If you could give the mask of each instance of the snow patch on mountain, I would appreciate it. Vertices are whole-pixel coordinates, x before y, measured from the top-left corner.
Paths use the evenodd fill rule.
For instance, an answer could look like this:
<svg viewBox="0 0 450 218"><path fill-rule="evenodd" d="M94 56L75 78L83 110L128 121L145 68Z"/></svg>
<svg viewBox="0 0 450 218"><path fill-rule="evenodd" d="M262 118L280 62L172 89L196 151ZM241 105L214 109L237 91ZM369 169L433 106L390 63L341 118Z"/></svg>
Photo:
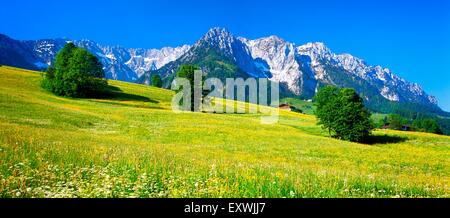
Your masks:
<svg viewBox="0 0 450 218"><path fill-rule="evenodd" d="M323 84L339 85L328 75L333 72L328 72L330 68L339 69L349 75L363 80L378 90L379 94L389 101L406 101L437 105L437 101L435 97L427 95L421 87L415 83L411 83L395 75L389 69L378 66L373 66L369 65L362 59L353 56L349 54L334 54L323 42L315 42L297 46L293 43L288 42L276 36L271 36L254 40L251 40L240 37L239 39L248 46L254 59L262 59L269 65L271 74L273 75L272 80L282 83L286 83L290 91L298 95L310 95L316 92L319 81Z"/></svg>
<svg viewBox="0 0 450 218"><path fill-rule="evenodd" d="M300 89L297 83L302 73L299 65L295 59L295 48L293 44L287 42L280 38L276 36L272 36L268 37L255 40L250 40L240 37L239 39L248 46L252 56L255 59L261 59L266 62L270 69L268 69L273 77L269 78L273 81L286 83L291 91L296 94L300 94ZM262 64L257 64L260 66Z"/></svg>
<svg viewBox="0 0 450 218"><path fill-rule="evenodd" d="M391 101L399 101L399 96L397 94L390 91L389 87L383 87L381 90L380 94L385 98Z"/></svg>
<svg viewBox="0 0 450 218"><path fill-rule="evenodd" d="M277 36L271 36L252 40L234 36L224 28L211 28L205 35L192 46L188 45L177 47L166 47L159 49L125 48L118 46L104 46L89 40L48 39L23 41L15 40L0 34L0 44L4 45L6 49L15 50L21 57L21 61L15 61L25 67L35 66L39 68L44 68L52 63L58 51L68 42L72 42L96 55L104 66L105 73L107 78L127 81L134 81L143 76L145 72L158 70L172 62L189 63L195 56L199 57L210 49L216 49L227 58L233 61L239 68L250 76L268 78L273 81L284 83L292 94L310 98L317 92L319 85L331 85L351 87L358 87L363 90L370 89L371 96L362 96L369 101L373 95L373 91L389 101L404 102L411 102L437 106L436 98L427 94L418 84L409 82L395 75L391 70L378 66L369 65L364 60L348 54L334 54L323 42L313 42L298 46ZM11 64L14 60L7 59ZM169 72L174 73L176 69L173 69Z"/></svg>
<svg viewBox="0 0 450 218"><path fill-rule="evenodd" d="M32 48L35 61L34 65L39 68L44 68L52 64L57 53L67 42L72 42L77 46L85 49L97 56L104 67L105 73L107 78L112 79L128 81L134 81L143 74L148 71L158 69L170 62L176 60L190 48L189 44L174 48L170 47L166 47L159 49L126 48L118 46L105 46L90 40L85 39L79 40L53 39L47 39L49 40L24 41L24 43L29 44Z"/></svg>

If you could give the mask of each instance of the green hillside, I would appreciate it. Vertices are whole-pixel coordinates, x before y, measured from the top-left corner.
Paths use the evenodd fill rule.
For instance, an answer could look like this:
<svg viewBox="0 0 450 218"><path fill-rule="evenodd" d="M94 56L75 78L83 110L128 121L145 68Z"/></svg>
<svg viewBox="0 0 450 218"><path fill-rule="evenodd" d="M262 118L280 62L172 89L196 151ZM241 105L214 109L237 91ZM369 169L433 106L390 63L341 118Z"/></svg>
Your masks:
<svg viewBox="0 0 450 218"><path fill-rule="evenodd" d="M388 131L377 130L370 145L340 141L330 138L317 126L314 116L285 111L281 111L280 123L272 125L260 125L259 115L241 114L173 113L170 106L172 91L117 81L108 81L117 91L113 97L102 99L75 99L58 97L40 88L41 75L36 72L2 66L0 70L0 197L450 197L450 137L423 133Z"/></svg>
<svg viewBox="0 0 450 218"><path fill-rule="evenodd" d="M286 103L298 109L299 109L305 114L313 115L315 107L312 102L307 101L298 99L296 98L284 98L279 101L280 103L281 104Z"/></svg>

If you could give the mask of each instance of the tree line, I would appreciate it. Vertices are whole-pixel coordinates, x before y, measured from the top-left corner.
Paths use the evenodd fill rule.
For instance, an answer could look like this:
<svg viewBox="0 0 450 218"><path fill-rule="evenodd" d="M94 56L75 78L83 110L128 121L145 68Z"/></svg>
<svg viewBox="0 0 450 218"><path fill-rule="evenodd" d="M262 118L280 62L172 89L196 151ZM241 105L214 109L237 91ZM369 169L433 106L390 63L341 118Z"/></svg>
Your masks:
<svg viewBox="0 0 450 218"><path fill-rule="evenodd" d="M443 131L440 126L436 120L430 117L422 115L417 116L414 118L408 118L410 119L404 117L399 114L389 114L377 123L377 128L384 128L396 130L408 130L421 132L425 132L439 134L443 134Z"/></svg>
<svg viewBox="0 0 450 218"><path fill-rule="evenodd" d="M392 114L386 117L375 125L371 119L371 112L365 107L363 99L359 96L355 90L350 88L339 88L331 86L327 86L320 89L314 98L314 103L316 107L315 114L318 120L318 124L328 131L331 136L339 139L358 142L364 142L370 136L371 132L375 127L401 130L406 126L413 130L418 131L442 134L443 132L436 120L425 115L419 114L414 114L414 118L406 118L398 114ZM107 92L108 85L102 65L96 56L84 49L76 47L73 43L67 43L56 56L54 65L49 66L42 81L42 86L57 95L71 97L93 97L101 95ZM191 65L181 65L175 76L187 78L192 84L194 72L198 67ZM151 76L151 85L157 87L162 87L162 80L159 75L155 74ZM194 105L192 103L190 110L195 111ZM202 92L202 98L206 95ZM190 93L193 97L194 93Z"/></svg>

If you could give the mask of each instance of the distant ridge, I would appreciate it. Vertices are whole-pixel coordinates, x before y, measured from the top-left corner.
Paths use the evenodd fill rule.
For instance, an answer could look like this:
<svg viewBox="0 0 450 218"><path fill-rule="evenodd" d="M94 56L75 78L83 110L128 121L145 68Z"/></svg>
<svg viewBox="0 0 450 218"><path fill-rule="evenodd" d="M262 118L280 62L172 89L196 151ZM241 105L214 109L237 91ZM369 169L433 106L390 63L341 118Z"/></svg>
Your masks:
<svg viewBox="0 0 450 218"><path fill-rule="evenodd" d="M85 48L97 56L104 66L107 78L132 82L149 83L150 74L160 74L167 88L180 64L196 64L206 71L209 77L225 78L230 77L250 77L267 78L281 84L281 95L286 96L296 97L304 99L311 99L319 88L326 85L354 88L364 99L367 104L372 110L387 113L397 109L398 105L411 110L441 114L444 112L438 107L436 98L428 94L417 84L409 82L395 75L391 70L378 66L369 65L361 59L348 54L334 54L324 43L318 42L297 46L277 36L271 36L253 40L240 37L236 37L224 28L215 27L211 29L193 45L186 45L174 48L166 47L159 49L126 48L118 46L105 46L89 40L72 40L77 46ZM15 40L0 34L0 64L8 65L30 69L42 69L47 67L53 60L56 54L69 39Z"/></svg>

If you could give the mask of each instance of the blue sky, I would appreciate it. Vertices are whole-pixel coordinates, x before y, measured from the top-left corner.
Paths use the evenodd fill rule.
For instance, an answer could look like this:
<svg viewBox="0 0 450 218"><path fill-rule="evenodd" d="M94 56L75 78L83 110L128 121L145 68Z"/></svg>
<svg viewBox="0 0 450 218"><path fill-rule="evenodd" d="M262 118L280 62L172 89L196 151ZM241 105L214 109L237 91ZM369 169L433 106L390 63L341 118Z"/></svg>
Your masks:
<svg viewBox="0 0 450 218"><path fill-rule="evenodd" d="M0 32L17 39L32 39L66 37L74 39L88 38L103 44L120 45L130 47L159 48L165 46L174 46L193 43L198 39L211 27L218 26L228 28L233 34L251 39L271 35L277 35L286 40L299 44L314 41L322 41L336 53L350 53L365 60L370 64L391 68L394 73L410 81L418 83L429 93L437 97L442 108L450 112L450 1L442 0L413 1L399 0L356 1L352 0L331 1L237 0L222 1L218 0L179 1L161 0L146 1L142 0L113 1L93 0L66 1L62 0L24 0L8 1L2 0L0 11Z"/></svg>

